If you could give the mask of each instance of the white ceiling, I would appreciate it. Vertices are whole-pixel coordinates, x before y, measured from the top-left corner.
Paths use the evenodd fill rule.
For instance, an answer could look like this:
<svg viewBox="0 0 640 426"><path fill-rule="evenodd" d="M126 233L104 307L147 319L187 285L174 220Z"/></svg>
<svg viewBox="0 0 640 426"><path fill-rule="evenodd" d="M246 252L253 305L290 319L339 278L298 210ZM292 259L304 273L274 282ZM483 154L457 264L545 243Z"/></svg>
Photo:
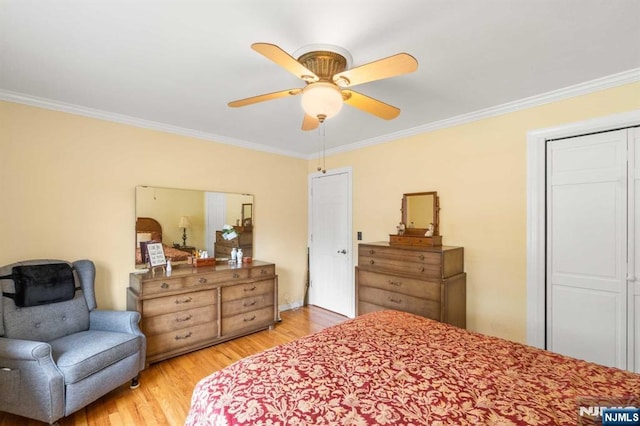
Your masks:
<svg viewBox="0 0 640 426"><path fill-rule="evenodd" d="M326 0L322 1L286 0L50 0L0 0L0 99L21 102L305 158L310 158L320 149L319 131L302 132L302 114L299 95L239 108L228 108L227 101L303 86L303 82L249 48L253 42L275 43L290 54L311 43L326 43L340 46L351 52L354 67L403 51L413 55L420 64L416 73L360 85L355 90L401 108L401 115L387 122L346 105L338 116L326 121L326 147L329 153L384 141L481 114L490 114L515 107L640 79L640 0Z"/></svg>

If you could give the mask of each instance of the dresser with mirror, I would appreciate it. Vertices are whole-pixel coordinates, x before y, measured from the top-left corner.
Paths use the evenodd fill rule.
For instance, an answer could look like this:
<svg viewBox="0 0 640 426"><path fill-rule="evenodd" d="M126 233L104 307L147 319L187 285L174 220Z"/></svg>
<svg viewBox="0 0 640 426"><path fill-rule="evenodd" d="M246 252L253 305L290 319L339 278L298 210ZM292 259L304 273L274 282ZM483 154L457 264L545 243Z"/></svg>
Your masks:
<svg viewBox="0 0 640 426"><path fill-rule="evenodd" d="M253 241L255 222L253 195L236 193L143 186L138 186L135 195L136 217L136 271L130 274L127 292L127 309L140 311L142 332L147 336L147 362L152 363L271 327L278 321L278 278L275 264L254 259ZM148 260L143 258L143 247L149 243L162 246L167 260L171 260L172 266L149 267ZM214 259L214 255L225 252L230 245L243 248L245 262L231 264L226 257ZM228 240L221 237L221 232L226 224L236 231L236 236ZM192 259L196 251L207 251L210 257L206 259Z"/></svg>
<svg viewBox="0 0 640 426"><path fill-rule="evenodd" d="M464 247L442 245L439 222L439 199L436 191L431 192L411 193L404 194L402 200L401 219L397 234L390 235L389 241L360 244L358 250L358 265L356 269L356 315L380 310L391 309L409 312L463 328L466 328L466 274L464 270Z"/></svg>

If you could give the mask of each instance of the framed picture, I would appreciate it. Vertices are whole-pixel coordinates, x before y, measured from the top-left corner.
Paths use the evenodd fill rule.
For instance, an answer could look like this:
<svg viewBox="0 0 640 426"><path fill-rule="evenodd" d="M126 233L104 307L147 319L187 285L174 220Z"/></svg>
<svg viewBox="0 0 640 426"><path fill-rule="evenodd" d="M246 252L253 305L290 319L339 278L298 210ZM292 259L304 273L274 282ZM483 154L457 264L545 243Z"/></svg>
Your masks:
<svg viewBox="0 0 640 426"><path fill-rule="evenodd" d="M148 260L151 267L162 266L166 264L166 260L164 251L162 243L149 243L146 245Z"/></svg>

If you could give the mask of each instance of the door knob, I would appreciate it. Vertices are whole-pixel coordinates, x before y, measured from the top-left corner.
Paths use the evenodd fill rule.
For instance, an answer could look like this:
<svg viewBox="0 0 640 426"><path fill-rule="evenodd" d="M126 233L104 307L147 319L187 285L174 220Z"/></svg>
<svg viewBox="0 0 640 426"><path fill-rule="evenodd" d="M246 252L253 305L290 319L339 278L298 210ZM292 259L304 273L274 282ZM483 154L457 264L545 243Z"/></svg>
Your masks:
<svg viewBox="0 0 640 426"><path fill-rule="evenodd" d="M342 249L344 250L338 250L337 253L340 254L345 254L347 253L346 249Z"/></svg>

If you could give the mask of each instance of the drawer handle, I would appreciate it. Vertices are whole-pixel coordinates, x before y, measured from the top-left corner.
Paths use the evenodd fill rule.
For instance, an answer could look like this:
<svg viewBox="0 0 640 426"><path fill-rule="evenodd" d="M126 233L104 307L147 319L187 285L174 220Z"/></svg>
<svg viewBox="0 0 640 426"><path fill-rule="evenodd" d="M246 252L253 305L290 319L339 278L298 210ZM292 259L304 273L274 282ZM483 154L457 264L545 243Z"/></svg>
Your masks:
<svg viewBox="0 0 640 426"><path fill-rule="evenodd" d="M388 283L393 286L399 287L402 286L402 282L398 281L388 280Z"/></svg>
<svg viewBox="0 0 640 426"><path fill-rule="evenodd" d="M420 259L418 260L422 260L421 261L425 259L424 255L422 254L420 254L418 258Z"/></svg>
<svg viewBox="0 0 640 426"><path fill-rule="evenodd" d="M420 272L422 273L425 272L425 268L423 267L421 267L419 271Z"/></svg>
<svg viewBox="0 0 640 426"><path fill-rule="evenodd" d="M175 300L175 304L180 304L189 303L194 299L191 297L186 298L188 299L177 299Z"/></svg>
<svg viewBox="0 0 640 426"><path fill-rule="evenodd" d="M203 277L202 277L199 279L199 283L202 284L203 284L207 283L207 279Z"/></svg>
<svg viewBox="0 0 640 426"><path fill-rule="evenodd" d="M241 276L237 273L234 273L233 276L234 279L236 279L240 277Z"/></svg>
<svg viewBox="0 0 640 426"><path fill-rule="evenodd" d="M370 255L372 255L376 252L372 249L370 249L369 252Z"/></svg>
<svg viewBox="0 0 640 426"><path fill-rule="evenodd" d="M393 303L398 304L402 304L402 299L393 299L392 297L388 297L388 300Z"/></svg>
<svg viewBox="0 0 640 426"><path fill-rule="evenodd" d="M265 275L267 274L267 270L263 269L261 269L260 273L261 275Z"/></svg>
<svg viewBox="0 0 640 426"><path fill-rule="evenodd" d="M176 322L183 322L188 321L192 319L192 315L188 315L188 316L180 318L176 318L175 321Z"/></svg>
<svg viewBox="0 0 640 426"><path fill-rule="evenodd" d="M375 262L372 258L369 262L372 266Z"/></svg>
<svg viewBox="0 0 640 426"><path fill-rule="evenodd" d="M246 292L250 292L256 290L256 286L254 286L250 288L244 288L245 293Z"/></svg>
<svg viewBox="0 0 640 426"><path fill-rule="evenodd" d="M161 285L161 288L165 289L169 288L169 284L168 284L165 282L164 281Z"/></svg>
<svg viewBox="0 0 640 426"><path fill-rule="evenodd" d="M257 302L255 300L250 303L244 302L243 306L246 307L254 306Z"/></svg>
<svg viewBox="0 0 640 426"><path fill-rule="evenodd" d="M243 320L244 322L248 322L252 321L256 319L256 317L254 314L252 317L248 318L244 318Z"/></svg>
<svg viewBox="0 0 640 426"><path fill-rule="evenodd" d="M174 339L177 341L177 340L181 340L190 338L192 336L192 332L190 332L184 335L176 335Z"/></svg>

